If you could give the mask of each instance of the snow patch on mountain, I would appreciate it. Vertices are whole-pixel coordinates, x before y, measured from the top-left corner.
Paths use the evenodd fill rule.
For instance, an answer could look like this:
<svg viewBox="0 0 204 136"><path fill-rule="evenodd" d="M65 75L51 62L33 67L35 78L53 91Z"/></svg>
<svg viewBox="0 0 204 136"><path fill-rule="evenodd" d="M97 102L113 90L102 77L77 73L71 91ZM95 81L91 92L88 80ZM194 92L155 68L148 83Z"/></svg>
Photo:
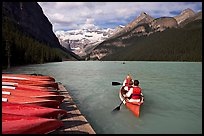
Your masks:
<svg viewBox="0 0 204 136"><path fill-rule="evenodd" d="M114 29L109 28L105 29L94 28L90 29L83 29L64 31L56 31L55 34L59 40L60 44L69 50L73 51L75 53L80 56L83 56L87 54L87 48L90 49L97 45L98 44L102 42L106 39L108 38L113 34L114 30Z"/></svg>

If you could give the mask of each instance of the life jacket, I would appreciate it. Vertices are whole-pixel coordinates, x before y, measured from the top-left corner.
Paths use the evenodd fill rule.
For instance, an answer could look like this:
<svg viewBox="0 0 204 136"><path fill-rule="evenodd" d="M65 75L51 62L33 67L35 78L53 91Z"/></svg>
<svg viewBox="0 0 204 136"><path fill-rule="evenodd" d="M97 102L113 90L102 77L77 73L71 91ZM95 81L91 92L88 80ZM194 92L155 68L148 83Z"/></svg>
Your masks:
<svg viewBox="0 0 204 136"><path fill-rule="evenodd" d="M133 88L133 92L131 96L131 99L140 99L141 92L141 88L137 86L134 86Z"/></svg>

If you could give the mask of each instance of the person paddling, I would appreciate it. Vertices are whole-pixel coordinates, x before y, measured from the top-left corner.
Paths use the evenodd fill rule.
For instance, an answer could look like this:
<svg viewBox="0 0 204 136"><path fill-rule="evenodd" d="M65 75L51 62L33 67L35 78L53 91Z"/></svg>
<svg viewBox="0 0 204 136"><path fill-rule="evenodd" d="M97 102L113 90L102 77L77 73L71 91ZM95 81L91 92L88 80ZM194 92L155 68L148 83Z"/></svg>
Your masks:
<svg viewBox="0 0 204 136"><path fill-rule="evenodd" d="M130 81L132 80L132 78L129 73L123 82L123 86L128 86Z"/></svg>
<svg viewBox="0 0 204 136"><path fill-rule="evenodd" d="M133 82L134 81L130 80L128 85L124 86L124 88L127 92L128 91L133 87Z"/></svg>
<svg viewBox="0 0 204 136"><path fill-rule="evenodd" d="M130 90L123 96L126 98L130 98L125 100L127 100L127 101L132 103L136 102L140 102L141 100L141 95L142 97L141 93L142 95L141 88L139 86L139 81L138 80L134 80L134 83L132 88L130 88Z"/></svg>
<svg viewBox="0 0 204 136"><path fill-rule="evenodd" d="M122 89L122 94L128 93L126 92L129 91L133 84L133 81L131 76L129 75L131 74L128 74L123 82L122 86L123 84Z"/></svg>

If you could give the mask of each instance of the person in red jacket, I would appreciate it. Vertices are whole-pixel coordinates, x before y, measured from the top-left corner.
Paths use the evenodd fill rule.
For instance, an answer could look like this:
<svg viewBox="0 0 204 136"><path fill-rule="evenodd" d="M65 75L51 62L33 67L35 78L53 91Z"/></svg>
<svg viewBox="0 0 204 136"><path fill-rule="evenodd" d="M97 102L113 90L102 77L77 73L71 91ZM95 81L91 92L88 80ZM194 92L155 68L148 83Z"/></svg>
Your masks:
<svg viewBox="0 0 204 136"><path fill-rule="evenodd" d="M130 81L132 81L132 77L128 74L124 81L123 82L123 86L128 86Z"/></svg>
<svg viewBox="0 0 204 136"><path fill-rule="evenodd" d="M124 88L127 92L128 91L133 87L133 82L134 81L130 80L128 85L124 86Z"/></svg>
<svg viewBox="0 0 204 136"><path fill-rule="evenodd" d="M135 103L140 102L141 102L142 98L143 94L142 96L141 88L139 86L139 81L138 80L134 80L134 84L132 88L130 88L130 90L123 96L126 98L131 98L126 100L129 102L133 102L131 103L137 102Z"/></svg>
<svg viewBox="0 0 204 136"><path fill-rule="evenodd" d="M127 84L124 86L122 86L122 94L126 94L133 86L133 82L134 81L130 80L128 86Z"/></svg>

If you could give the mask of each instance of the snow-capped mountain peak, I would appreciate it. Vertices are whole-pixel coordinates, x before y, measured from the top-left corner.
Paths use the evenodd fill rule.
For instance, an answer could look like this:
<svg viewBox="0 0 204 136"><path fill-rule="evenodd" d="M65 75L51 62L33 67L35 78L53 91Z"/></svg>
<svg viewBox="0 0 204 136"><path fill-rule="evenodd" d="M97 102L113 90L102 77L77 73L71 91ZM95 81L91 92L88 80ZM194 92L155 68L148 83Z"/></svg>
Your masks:
<svg viewBox="0 0 204 136"><path fill-rule="evenodd" d="M61 45L70 50L72 50L72 51L80 56L82 56L86 54L86 52L85 52L87 47L93 46L100 43L111 36L113 33L114 29L109 28L105 29L101 29L94 27L96 28L86 29L85 28L74 30L70 30L66 31L60 30L61 31L56 31L55 34L58 38L61 44Z"/></svg>

